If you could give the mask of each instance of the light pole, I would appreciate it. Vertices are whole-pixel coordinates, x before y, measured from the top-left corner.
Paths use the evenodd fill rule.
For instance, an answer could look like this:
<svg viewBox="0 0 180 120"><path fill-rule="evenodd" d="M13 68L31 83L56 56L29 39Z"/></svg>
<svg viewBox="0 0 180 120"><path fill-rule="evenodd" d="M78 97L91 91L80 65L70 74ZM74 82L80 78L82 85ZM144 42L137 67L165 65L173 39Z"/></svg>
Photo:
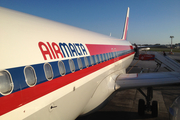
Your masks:
<svg viewBox="0 0 180 120"><path fill-rule="evenodd" d="M174 37L175 36L170 36L171 40L171 55L172 53L172 40Z"/></svg>

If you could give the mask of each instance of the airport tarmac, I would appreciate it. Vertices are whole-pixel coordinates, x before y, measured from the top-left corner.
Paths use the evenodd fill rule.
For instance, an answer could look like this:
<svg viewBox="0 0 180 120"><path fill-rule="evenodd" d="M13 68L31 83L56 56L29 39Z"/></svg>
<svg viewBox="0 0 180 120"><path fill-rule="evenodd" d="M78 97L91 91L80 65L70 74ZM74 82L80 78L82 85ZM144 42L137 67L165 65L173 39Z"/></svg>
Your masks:
<svg viewBox="0 0 180 120"><path fill-rule="evenodd" d="M120 91L118 91L115 95L108 103L105 107L96 112L86 116L77 118L76 120L125 120L169 120L169 108L175 99L176 97L180 95L180 85L176 84L176 85L165 86L157 87L153 87L153 100L157 100L159 103L159 113L158 117L154 118L151 116L151 112L146 112L146 114L142 117L141 118L138 114L138 100L141 99L145 99L141 93L136 89L131 89ZM133 60L133 61L129 67L127 68L127 72L130 73L140 73L143 67L143 72L154 72L154 70L156 66L156 62L154 61L147 61ZM173 54L175 55L167 55L170 57L176 60L176 61L180 61L180 54L178 53ZM168 71L165 68L161 67L158 72L164 72ZM146 88L142 88L142 89L146 94Z"/></svg>

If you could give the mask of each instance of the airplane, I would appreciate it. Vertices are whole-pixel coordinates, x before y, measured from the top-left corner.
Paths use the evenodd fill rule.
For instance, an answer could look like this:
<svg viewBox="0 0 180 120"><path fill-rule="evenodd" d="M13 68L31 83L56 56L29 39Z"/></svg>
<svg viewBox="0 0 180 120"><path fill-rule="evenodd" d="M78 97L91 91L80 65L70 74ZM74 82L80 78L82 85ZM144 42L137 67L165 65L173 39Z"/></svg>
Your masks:
<svg viewBox="0 0 180 120"><path fill-rule="evenodd" d="M150 104L152 96L152 86L179 83L180 77L179 72L155 73L133 74L127 74L126 69L132 61L135 53L132 44L126 40L127 36L129 17L129 8L128 6L126 17L122 39L119 39L74 27L67 25L42 18L1 7L0 8L0 27L1 25L0 34L0 57L1 55L0 64L0 119L3 120L37 120L41 119L46 120L73 120L80 116L88 114L101 108L106 102L116 91L132 88L138 88L139 91L143 93L140 88L143 87L147 87L148 93L146 97L146 105L144 100L140 99L138 111L139 115L144 115L144 111L148 109L152 109L152 115L156 117L158 114L158 101L153 101L151 106Z"/></svg>
<svg viewBox="0 0 180 120"><path fill-rule="evenodd" d="M144 46L138 46L140 52L141 51L146 51L150 50L150 47Z"/></svg>

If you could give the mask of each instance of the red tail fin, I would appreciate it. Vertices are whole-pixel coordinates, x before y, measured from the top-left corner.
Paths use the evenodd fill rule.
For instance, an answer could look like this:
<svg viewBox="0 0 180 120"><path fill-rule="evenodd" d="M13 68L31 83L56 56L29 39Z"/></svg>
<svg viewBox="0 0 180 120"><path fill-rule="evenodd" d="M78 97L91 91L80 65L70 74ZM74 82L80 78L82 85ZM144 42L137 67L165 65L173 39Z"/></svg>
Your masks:
<svg viewBox="0 0 180 120"><path fill-rule="evenodd" d="M124 32L123 30L122 40L126 40L127 36L128 27L129 17L129 8L128 6L126 18L124 26Z"/></svg>

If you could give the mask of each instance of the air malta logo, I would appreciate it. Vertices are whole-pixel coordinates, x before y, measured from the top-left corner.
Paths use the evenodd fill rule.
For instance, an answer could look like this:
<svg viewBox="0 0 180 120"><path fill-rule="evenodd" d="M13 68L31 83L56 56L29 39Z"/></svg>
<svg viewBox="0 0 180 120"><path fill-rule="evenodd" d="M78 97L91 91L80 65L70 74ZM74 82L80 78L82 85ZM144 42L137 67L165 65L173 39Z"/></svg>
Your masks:
<svg viewBox="0 0 180 120"><path fill-rule="evenodd" d="M46 60L49 58L52 59L64 58L69 57L80 56L84 55L88 55L87 51L86 50L86 49L83 44L79 43L61 43L57 44L54 42L53 42L50 44L49 42L43 43L45 42L39 42L38 45L41 52L45 61Z"/></svg>

